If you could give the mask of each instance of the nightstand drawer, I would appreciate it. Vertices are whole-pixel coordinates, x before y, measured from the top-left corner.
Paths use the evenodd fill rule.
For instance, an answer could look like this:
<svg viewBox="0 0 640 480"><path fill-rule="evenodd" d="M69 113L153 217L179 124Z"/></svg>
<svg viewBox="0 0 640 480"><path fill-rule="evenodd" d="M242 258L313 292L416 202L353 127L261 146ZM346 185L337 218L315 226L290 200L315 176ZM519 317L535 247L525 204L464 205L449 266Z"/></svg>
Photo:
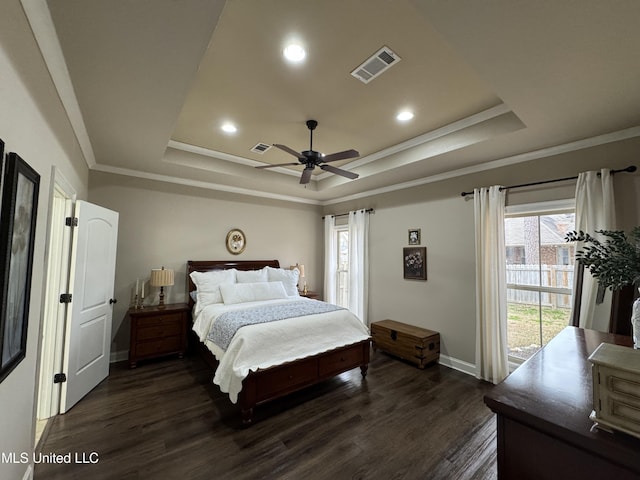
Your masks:
<svg viewBox="0 0 640 480"><path fill-rule="evenodd" d="M138 341L174 336L180 336L182 333L182 323L173 321L174 322L163 322L157 325L142 327L139 326L137 333L137 337Z"/></svg>
<svg viewBox="0 0 640 480"><path fill-rule="evenodd" d="M164 354L181 351L183 348L182 336L178 335L179 336L167 337L151 341L138 343L136 346L136 357L144 357L159 354Z"/></svg>
<svg viewBox="0 0 640 480"><path fill-rule="evenodd" d="M130 309L128 313L130 318L130 335L129 366L135 369L139 360L177 354L181 359L186 352L188 328L189 308L187 304L170 304L162 308L158 306L152 306L141 309Z"/></svg>
<svg viewBox="0 0 640 480"><path fill-rule="evenodd" d="M168 313L161 316L140 316L136 321L138 328L156 325L165 324L172 324L180 323L182 319L184 314L180 312L176 312L174 313Z"/></svg>

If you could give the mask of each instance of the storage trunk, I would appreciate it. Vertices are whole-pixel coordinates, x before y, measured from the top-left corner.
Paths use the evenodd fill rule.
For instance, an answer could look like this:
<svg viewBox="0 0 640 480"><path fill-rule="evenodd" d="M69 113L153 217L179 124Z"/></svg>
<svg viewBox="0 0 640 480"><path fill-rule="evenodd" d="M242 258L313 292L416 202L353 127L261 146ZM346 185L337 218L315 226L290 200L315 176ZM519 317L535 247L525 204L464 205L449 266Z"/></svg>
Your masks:
<svg viewBox="0 0 640 480"><path fill-rule="evenodd" d="M440 351L440 334L437 332L391 320L384 320L371 323L371 332L374 350L379 349L399 357L416 364L420 369L424 368L426 364L438 360Z"/></svg>

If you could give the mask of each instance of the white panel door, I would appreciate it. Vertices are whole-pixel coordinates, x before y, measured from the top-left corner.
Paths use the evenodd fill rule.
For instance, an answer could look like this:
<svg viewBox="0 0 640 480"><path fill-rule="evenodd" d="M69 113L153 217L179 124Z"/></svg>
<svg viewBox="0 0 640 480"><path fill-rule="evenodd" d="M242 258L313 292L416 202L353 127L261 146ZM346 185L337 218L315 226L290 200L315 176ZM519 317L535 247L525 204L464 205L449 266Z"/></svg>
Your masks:
<svg viewBox="0 0 640 480"><path fill-rule="evenodd" d="M63 369L67 379L62 385L60 413L65 413L108 375L109 368L113 307L113 299L118 223L118 213L83 201L76 201L76 216L78 225L74 232L71 259L71 274L69 291L72 292L70 315L66 323L64 365Z"/></svg>

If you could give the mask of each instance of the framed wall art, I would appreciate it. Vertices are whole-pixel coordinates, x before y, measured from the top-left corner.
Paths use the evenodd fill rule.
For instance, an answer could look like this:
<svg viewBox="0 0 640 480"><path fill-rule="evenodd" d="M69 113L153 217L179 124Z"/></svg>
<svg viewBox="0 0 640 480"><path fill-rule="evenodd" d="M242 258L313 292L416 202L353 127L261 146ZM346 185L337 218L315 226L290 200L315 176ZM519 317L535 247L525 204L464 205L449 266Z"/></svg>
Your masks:
<svg viewBox="0 0 640 480"><path fill-rule="evenodd" d="M2 277L2 287L0 291L0 381L4 380L26 355L26 346L35 232L40 175L15 153L8 153L5 164L2 189L2 212L0 216L0 273Z"/></svg>
<svg viewBox="0 0 640 480"><path fill-rule="evenodd" d="M426 247L405 247L403 250L403 267L404 279L427 280L427 272L426 268L427 264Z"/></svg>
<svg viewBox="0 0 640 480"><path fill-rule="evenodd" d="M243 252L246 246L246 238L244 234L241 229L234 228L228 232L226 238L225 242L227 250L232 254L237 255Z"/></svg>
<svg viewBox="0 0 640 480"><path fill-rule="evenodd" d="M411 245L420 245L421 241L421 231L418 227L418 229L409 229L408 232L408 244Z"/></svg>

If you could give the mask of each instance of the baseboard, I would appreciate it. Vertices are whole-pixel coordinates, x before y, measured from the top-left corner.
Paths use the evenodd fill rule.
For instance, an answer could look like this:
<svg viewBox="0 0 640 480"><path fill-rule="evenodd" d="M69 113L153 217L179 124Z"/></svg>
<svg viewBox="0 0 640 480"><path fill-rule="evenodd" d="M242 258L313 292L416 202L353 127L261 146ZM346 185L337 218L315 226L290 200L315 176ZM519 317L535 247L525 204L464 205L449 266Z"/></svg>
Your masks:
<svg viewBox="0 0 640 480"><path fill-rule="evenodd" d="M446 355L440 354L439 361L440 364L473 376L476 374L476 365ZM110 359L110 363L114 363L128 360L128 350L123 350L121 351L111 352Z"/></svg>
<svg viewBox="0 0 640 480"><path fill-rule="evenodd" d="M33 478L33 466L32 464L28 465L28 466L26 471L22 478L22 480L32 480Z"/></svg>
<svg viewBox="0 0 640 480"><path fill-rule="evenodd" d="M128 360L128 356L129 352L128 350L122 350L124 351L119 351L113 352L113 350L110 354L110 363L114 363L123 361Z"/></svg>
<svg viewBox="0 0 640 480"><path fill-rule="evenodd" d="M470 375L475 376L476 374L476 368L475 364L472 364L446 355L440 354L439 361L440 364L459 371Z"/></svg>

